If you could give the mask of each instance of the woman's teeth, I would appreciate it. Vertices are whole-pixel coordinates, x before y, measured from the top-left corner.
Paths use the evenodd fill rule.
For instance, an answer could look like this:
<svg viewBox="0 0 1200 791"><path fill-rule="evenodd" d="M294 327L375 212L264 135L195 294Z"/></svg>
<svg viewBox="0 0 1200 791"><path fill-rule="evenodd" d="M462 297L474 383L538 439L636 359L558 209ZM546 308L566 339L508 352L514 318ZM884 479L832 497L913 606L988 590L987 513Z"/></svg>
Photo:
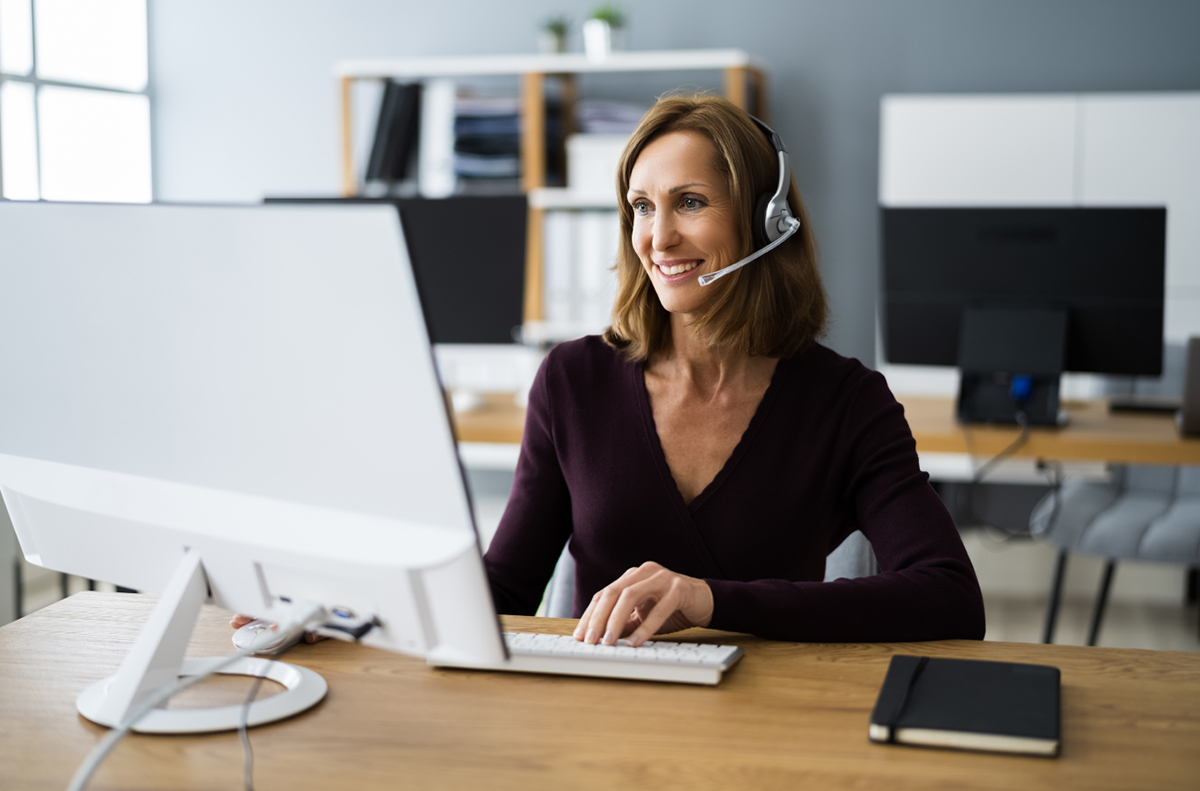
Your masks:
<svg viewBox="0 0 1200 791"><path fill-rule="evenodd" d="M699 265L699 261L693 261L691 262L670 266L659 265L660 271L667 275L677 275L689 271Z"/></svg>

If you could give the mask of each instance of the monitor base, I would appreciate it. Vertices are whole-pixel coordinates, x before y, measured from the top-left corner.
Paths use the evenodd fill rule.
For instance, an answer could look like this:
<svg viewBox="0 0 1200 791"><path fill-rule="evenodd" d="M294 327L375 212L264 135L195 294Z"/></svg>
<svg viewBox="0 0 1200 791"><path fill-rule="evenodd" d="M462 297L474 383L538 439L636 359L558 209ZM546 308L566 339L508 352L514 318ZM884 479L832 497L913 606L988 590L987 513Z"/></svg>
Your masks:
<svg viewBox="0 0 1200 791"><path fill-rule="evenodd" d="M286 691L251 703L246 720L247 728L284 719L303 712L320 702L327 692L327 684L323 677L309 669L290 664L257 657L245 657L216 672L222 674L262 677L286 686ZM142 717L131 729L143 733L199 733L235 730L240 727L244 705L238 704L204 709L153 709ZM93 684L77 697L77 708L82 715L99 724L114 727L120 723L108 721L102 711L110 687L118 676L114 675ZM221 657L185 659L181 669L180 677L202 675L214 662L221 661Z"/></svg>
<svg viewBox="0 0 1200 791"><path fill-rule="evenodd" d="M230 657L184 658L199 611L209 594L207 580L199 553L191 548L181 558L149 618L116 674L89 686L75 700L80 713L93 722L110 727L120 727L155 695L162 695L182 677L201 675L211 671L264 677L285 685L287 691L251 704L246 725L257 725L291 716L312 707L326 695L327 684L319 674L301 667L256 657L244 657L230 661ZM195 733L236 729L240 726L243 704L205 709L151 709L133 723L133 730L150 733Z"/></svg>

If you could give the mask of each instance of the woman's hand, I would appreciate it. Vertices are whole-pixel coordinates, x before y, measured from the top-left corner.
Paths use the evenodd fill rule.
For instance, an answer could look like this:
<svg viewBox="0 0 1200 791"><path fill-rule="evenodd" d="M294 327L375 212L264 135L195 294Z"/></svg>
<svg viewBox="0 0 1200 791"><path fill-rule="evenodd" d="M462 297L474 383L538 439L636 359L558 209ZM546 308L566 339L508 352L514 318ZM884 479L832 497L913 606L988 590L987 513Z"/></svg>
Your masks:
<svg viewBox="0 0 1200 791"><path fill-rule="evenodd" d="M695 626L707 626L712 619L713 601L710 587L702 580L675 573L654 562L647 562L636 568L631 568L618 579L595 594L576 627L573 636L587 643L613 645L620 637L626 637L632 646L640 645L655 634L676 631Z"/></svg>

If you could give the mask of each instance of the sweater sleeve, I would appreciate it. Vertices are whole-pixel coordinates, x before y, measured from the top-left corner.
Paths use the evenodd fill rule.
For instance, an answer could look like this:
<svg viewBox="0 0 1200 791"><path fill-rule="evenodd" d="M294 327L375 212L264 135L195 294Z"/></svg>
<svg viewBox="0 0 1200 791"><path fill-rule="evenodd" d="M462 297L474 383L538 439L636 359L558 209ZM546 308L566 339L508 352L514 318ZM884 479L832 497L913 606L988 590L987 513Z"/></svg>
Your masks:
<svg viewBox="0 0 1200 791"><path fill-rule="evenodd" d="M495 605L501 614L534 615L563 548L572 531L571 502L555 447L553 414L549 380L556 359L553 351L543 362L531 389L521 447L512 489L505 512L484 559Z"/></svg>
<svg viewBox="0 0 1200 791"><path fill-rule="evenodd" d="M844 467L843 510L871 543L881 568L876 576L827 582L771 580L745 582L708 579L714 598L713 628L746 632L769 638L799 641L917 641L959 638L982 639L985 630L983 603L976 576L951 517L919 468L914 441L902 411L880 374L871 372L858 382L851 393L837 448L827 449L832 462Z"/></svg>

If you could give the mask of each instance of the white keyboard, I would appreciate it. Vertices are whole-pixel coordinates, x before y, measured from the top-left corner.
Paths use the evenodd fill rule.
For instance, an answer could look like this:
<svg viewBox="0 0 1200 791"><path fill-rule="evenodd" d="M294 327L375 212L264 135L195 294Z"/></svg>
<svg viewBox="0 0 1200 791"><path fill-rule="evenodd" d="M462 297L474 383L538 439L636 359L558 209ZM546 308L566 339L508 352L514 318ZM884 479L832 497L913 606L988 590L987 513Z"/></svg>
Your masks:
<svg viewBox="0 0 1200 791"><path fill-rule="evenodd" d="M745 654L742 648L735 646L659 641L648 641L635 649L622 639L614 646L590 645L576 640L571 636L505 632L504 637L510 653L510 661L500 668L513 671L592 676L713 685L718 683L723 673Z"/></svg>

